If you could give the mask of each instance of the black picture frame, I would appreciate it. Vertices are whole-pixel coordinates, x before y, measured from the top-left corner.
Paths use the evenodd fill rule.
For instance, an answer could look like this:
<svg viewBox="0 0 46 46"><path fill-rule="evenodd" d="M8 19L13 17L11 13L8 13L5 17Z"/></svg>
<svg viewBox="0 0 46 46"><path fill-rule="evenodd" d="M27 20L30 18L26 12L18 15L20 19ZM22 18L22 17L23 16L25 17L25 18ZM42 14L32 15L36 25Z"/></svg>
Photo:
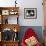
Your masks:
<svg viewBox="0 0 46 46"><path fill-rule="evenodd" d="M36 19L37 17L37 8L24 8L24 19Z"/></svg>

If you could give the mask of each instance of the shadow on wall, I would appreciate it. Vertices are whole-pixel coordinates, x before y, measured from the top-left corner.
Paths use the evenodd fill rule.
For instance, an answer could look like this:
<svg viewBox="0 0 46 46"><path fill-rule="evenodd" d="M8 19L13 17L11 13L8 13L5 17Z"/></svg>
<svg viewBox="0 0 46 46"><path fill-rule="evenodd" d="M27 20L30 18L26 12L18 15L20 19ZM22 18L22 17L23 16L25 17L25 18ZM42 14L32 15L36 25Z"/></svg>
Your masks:
<svg viewBox="0 0 46 46"><path fill-rule="evenodd" d="M25 32L28 28L32 28L36 33L40 42L43 43L43 31L41 26L21 26L20 28L19 35L20 43L23 37Z"/></svg>

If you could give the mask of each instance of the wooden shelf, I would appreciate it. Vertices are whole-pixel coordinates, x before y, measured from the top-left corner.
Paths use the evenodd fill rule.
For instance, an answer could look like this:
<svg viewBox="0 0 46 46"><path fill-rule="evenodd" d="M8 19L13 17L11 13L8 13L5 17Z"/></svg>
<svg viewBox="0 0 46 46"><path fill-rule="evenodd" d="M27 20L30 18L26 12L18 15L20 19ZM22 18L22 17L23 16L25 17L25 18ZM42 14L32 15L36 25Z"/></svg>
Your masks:
<svg viewBox="0 0 46 46"><path fill-rule="evenodd" d="M19 41L18 43L18 41L4 41L6 42L2 41L4 42L1 41L1 45L6 46L18 46Z"/></svg>
<svg viewBox="0 0 46 46"><path fill-rule="evenodd" d="M6 28L9 28L13 30L13 32L15 28L18 32L20 28L19 24L0 24L1 31Z"/></svg>
<svg viewBox="0 0 46 46"><path fill-rule="evenodd" d="M19 40L14 40L16 41L9 40L11 41L3 41L4 42L6 43L11 42L9 43L15 42L19 42ZM1 42L2 42L2 41L1 41Z"/></svg>
<svg viewBox="0 0 46 46"><path fill-rule="evenodd" d="M14 39L15 36L14 36L13 39L10 39L9 41L6 40L6 41L4 39L2 39L3 37L2 37L2 34L4 29L12 29L10 31L14 31L14 33L18 33L19 30L20 28L19 24L18 24L18 17L19 17L19 7L0 7L0 20L1 20L1 24L0 23L1 41L0 41L0 46L18 46L18 43L19 42L17 38L17 42L15 38L15 41L12 40ZM16 17L17 16L17 18L14 20L16 22L15 20L17 19L17 24L8 24L8 20L7 17L12 16ZM18 38L17 36L16 37ZM6 18L6 19L5 18ZM4 34L3 35L4 35ZM8 35L8 34L7 34ZM13 34L12 35L13 35ZM15 34L14 34L15 35ZM17 35L17 34L16 35ZM12 37L11 38L12 38Z"/></svg>
<svg viewBox="0 0 46 46"><path fill-rule="evenodd" d="M19 7L0 7L0 12L1 18L1 22L3 25L3 17L5 20L5 17L10 16L15 16L16 17L17 15L17 19L18 20L19 13ZM17 21L17 24L19 22ZM11 12L13 13L10 13ZM8 20L7 19L7 21L8 21Z"/></svg>
<svg viewBox="0 0 46 46"><path fill-rule="evenodd" d="M1 10L10 9L15 9L18 10L16 9L20 10L18 8L20 7L0 7Z"/></svg>
<svg viewBox="0 0 46 46"><path fill-rule="evenodd" d="M7 15L18 15L19 7L0 7L0 14L4 15L2 13L3 10L5 13L7 12ZM14 13L14 14L10 14L10 12ZM17 12L16 14L14 12ZM4 14L5 16L6 14ZM7 11L5 12L5 11Z"/></svg>

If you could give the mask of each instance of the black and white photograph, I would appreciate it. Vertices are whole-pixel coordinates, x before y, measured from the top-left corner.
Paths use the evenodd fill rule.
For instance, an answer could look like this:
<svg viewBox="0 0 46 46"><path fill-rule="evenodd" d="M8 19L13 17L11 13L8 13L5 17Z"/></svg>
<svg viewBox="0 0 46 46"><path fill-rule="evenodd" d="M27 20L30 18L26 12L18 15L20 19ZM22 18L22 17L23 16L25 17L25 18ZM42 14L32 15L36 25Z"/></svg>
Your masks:
<svg viewBox="0 0 46 46"><path fill-rule="evenodd" d="M27 19L36 19L37 17L37 8L24 8L24 18Z"/></svg>

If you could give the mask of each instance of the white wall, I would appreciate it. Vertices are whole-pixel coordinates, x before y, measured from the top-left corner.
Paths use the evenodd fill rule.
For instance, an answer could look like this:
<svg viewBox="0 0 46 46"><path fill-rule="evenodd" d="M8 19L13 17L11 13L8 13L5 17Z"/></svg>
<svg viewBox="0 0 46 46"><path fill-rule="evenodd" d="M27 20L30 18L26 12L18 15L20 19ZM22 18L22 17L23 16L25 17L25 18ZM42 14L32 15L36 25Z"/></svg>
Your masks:
<svg viewBox="0 0 46 46"><path fill-rule="evenodd" d="M19 5L16 5L20 7L19 12L19 16L20 14L19 19L19 24L22 26L43 26L43 19L44 15L43 17L43 11L42 0L17 0L18 4ZM24 19L24 8L37 8L37 19ZM4 7L4 6L8 7L6 6L14 6L15 5L14 1L16 0L8 0L10 1L6 0L0 0L0 6Z"/></svg>
<svg viewBox="0 0 46 46"><path fill-rule="evenodd" d="M21 17L20 15L21 20L19 19L22 26L24 25L25 27L25 25L28 26L43 26L43 11L42 0L24 0L24 3L20 5L22 5L21 8L23 10L20 11L21 15ZM37 8L37 19L24 19L24 8ZM24 5L23 6L23 4L24 4Z"/></svg>

